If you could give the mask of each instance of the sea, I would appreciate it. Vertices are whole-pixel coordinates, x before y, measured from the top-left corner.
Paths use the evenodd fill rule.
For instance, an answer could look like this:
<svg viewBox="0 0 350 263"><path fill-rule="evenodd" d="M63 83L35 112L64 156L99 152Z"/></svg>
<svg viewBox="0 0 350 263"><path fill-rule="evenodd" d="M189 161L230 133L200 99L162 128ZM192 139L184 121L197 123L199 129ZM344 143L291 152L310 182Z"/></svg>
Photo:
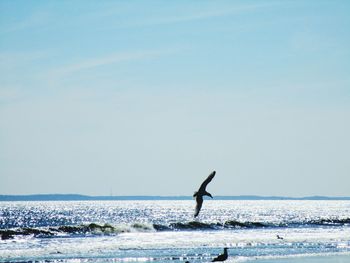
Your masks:
<svg viewBox="0 0 350 263"><path fill-rule="evenodd" d="M204 200L202 210L197 218L193 217L195 200L124 200L122 201L22 201L0 202L0 262L172 262L209 262L223 252L223 248L227 246L229 256L226 262L243 262L294 257L300 258L310 256L350 255L350 201L325 200L327 201L290 200Z"/></svg>

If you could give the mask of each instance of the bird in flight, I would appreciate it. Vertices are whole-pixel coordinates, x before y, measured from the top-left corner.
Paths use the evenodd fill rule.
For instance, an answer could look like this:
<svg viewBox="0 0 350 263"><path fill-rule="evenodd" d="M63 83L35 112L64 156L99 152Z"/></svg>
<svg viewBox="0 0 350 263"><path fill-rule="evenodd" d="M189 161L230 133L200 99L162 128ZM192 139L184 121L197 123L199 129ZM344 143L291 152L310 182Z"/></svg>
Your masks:
<svg viewBox="0 0 350 263"><path fill-rule="evenodd" d="M224 249L224 253L222 254L221 254L212 260L211 262L224 261L228 258L228 254L227 252L228 248L225 247Z"/></svg>
<svg viewBox="0 0 350 263"><path fill-rule="evenodd" d="M216 171L213 171L206 179L201 185L198 191L195 192L193 196L194 197L196 198L196 204L194 217L197 217L199 213L202 206L203 200L203 196L209 196L212 198L213 198L211 194L210 193L206 191L206 187L211 181L214 177L216 173Z"/></svg>

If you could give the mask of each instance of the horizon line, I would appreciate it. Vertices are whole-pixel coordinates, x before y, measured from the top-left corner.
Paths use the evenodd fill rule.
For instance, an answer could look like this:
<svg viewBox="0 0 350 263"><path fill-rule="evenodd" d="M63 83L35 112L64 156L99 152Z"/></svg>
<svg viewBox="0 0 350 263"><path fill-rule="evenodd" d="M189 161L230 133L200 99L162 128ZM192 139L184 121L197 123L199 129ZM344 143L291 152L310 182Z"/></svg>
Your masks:
<svg viewBox="0 0 350 263"><path fill-rule="evenodd" d="M190 195L167 195L169 196L161 195L98 195L68 194L37 194L15 195L4 195L0 194L0 201L67 201L73 201L114 200L191 200L194 198ZM299 197L282 196L278 196L270 195L272 196L252 195L218 195L214 196L214 200L350 200L350 196L329 196L315 195Z"/></svg>

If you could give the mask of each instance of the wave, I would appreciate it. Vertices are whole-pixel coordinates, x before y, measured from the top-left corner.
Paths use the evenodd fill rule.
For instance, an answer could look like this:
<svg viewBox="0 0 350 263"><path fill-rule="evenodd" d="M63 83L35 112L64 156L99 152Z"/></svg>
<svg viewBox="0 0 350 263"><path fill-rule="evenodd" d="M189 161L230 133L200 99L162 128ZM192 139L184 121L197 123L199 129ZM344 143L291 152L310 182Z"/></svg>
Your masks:
<svg viewBox="0 0 350 263"><path fill-rule="evenodd" d="M350 218L343 219L325 219L315 220L296 222L276 223L268 222L242 222L234 220L228 220L223 223L219 222L211 223L207 223L195 221L170 223L169 225L160 225L154 224L153 226L157 231L178 230L218 230L225 229L248 228L259 228L286 227L319 226L337 226L350 225Z"/></svg>
<svg viewBox="0 0 350 263"><path fill-rule="evenodd" d="M90 223L90 224L73 226L69 225L65 225L56 227L47 227L45 228L41 227L8 229L0 229L1 240L11 239L17 236L24 236L45 237L49 237L63 235L88 235L86 234L98 235L103 234L101 235L115 234L135 232L142 232L155 231L152 224L135 223L128 225L120 224L122 225L113 226L109 224L105 224L103 225L95 223Z"/></svg>
<svg viewBox="0 0 350 263"><path fill-rule="evenodd" d="M115 225L94 223L78 225L66 225L51 227L28 227L8 229L0 229L1 240L11 239L17 236L51 237L62 235L104 235L137 232L170 231L189 231L212 230L237 229L244 228L270 228L277 227L281 228L286 227L297 227L320 226L341 226L350 225L350 218L345 218L343 219L324 219L296 222L277 223L261 222L241 222L234 220L229 220L222 223L220 222L213 222L209 223L196 221L182 222L178 222L166 224L134 223L128 225L124 224Z"/></svg>
<svg viewBox="0 0 350 263"><path fill-rule="evenodd" d="M266 227L270 226L270 225L266 223L254 222L242 222L231 220L230 220L223 223L218 222L212 223L205 223L196 221L171 223L168 225L160 225L154 224L153 226L156 230L160 231L169 230L218 230L222 229L241 228L249 228L262 227Z"/></svg>

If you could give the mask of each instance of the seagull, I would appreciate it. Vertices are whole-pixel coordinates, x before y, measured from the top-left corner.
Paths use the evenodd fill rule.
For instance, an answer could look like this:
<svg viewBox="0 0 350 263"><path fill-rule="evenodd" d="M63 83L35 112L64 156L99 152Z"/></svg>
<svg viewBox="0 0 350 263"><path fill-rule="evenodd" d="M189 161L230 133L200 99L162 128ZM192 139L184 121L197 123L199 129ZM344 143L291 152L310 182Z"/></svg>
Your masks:
<svg viewBox="0 0 350 263"><path fill-rule="evenodd" d="M203 196L207 195L213 198L211 194L206 191L206 187L211 181L214 177L216 173L216 171L213 171L206 179L201 185L198 191L194 193L193 197L196 197L196 204L194 217L197 217L199 213L202 206L203 200Z"/></svg>
<svg viewBox="0 0 350 263"><path fill-rule="evenodd" d="M224 261L228 258L228 254L227 252L228 248L226 246L224 249L224 253L218 256L211 261L211 262Z"/></svg>

